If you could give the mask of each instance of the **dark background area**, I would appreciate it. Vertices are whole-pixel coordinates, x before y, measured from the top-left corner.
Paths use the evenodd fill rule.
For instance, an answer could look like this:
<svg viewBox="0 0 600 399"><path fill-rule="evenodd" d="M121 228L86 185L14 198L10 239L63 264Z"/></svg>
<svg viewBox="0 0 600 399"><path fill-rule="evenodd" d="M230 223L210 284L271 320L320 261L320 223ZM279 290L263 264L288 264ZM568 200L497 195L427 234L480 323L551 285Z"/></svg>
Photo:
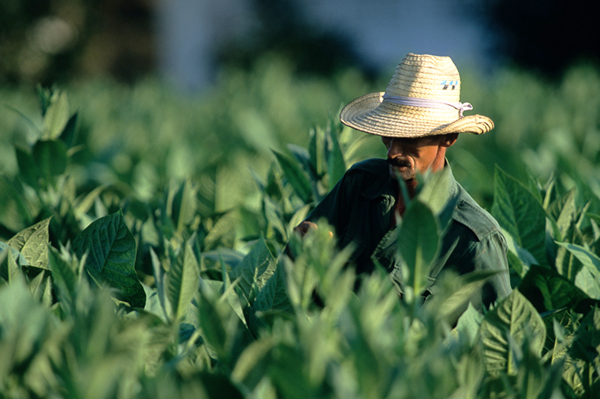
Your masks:
<svg viewBox="0 0 600 399"><path fill-rule="evenodd" d="M124 82L132 82L139 78L157 71L157 53L155 25L156 1L147 0L5 0L0 3L0 84L37 83L47 85L106 74ZM559 77L573 63L582 61L598 63L600 53L595 10L590 0L567 2L559 0L492 0L481 2L470 0L458 0L460 12L471 18L478 18L496 39L488 46L489 52L507 64L534 71L551 79ZM377 70L355 52L352 41L336 31L334 26L321 30L312 30L298 0L251 0L256 18L252 35L242 40L228 42L217 49L216 59L220 65L233 64L249 68L258 56L266 52L280 53L290 60L299 71L328 76L341 65L351 64L360 66L368 74L376 74Z"/></svg>

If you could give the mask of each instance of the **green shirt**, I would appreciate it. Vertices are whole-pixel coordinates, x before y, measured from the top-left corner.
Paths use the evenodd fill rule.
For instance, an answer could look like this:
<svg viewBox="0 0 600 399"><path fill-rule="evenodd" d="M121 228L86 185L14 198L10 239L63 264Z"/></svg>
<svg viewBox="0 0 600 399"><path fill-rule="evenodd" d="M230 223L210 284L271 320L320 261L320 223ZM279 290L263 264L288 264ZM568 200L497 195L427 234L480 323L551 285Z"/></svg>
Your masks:
<svg viewBox="0 0 600 399"><path fill-rule="evenodd" d="M402 291L402 280L400 270L400 261L397 256L396 245L399 228L394 222L396 201L394 188L387 161L383 159L370 159L353 165L331 191L311 213L307 219L314 222L324 217L334 227L340 249L352 244L355 248L351 261L356 267L358 273L370 273L374 267L374 259L387 268L396 286ZM511 291L506 254L507 252L506 241L495 219L475 202L471 197L455 180L450 172L451 183L449 192L440 194L457 201L450 224L443 237L440 259L446 259L445 263L432 269L437 271L430 278L433 282L440 269L451 269L461 274L479 270L498 270L502 271L490 279L481 292L483 305L487 307L497 299L507 296Z"/></svg>

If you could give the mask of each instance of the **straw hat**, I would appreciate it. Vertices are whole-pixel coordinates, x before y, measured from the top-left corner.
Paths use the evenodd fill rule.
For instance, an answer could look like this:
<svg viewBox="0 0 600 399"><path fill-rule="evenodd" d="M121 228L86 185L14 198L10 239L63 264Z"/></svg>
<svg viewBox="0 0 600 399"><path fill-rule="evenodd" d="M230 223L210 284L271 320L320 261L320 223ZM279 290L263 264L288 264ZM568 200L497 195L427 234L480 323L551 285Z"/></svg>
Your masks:
<svg viewBox="0 0 600 399"><path fill-rule="evenodd" d="M357 98L342 109L340 119L344 124L360 131L382 136L412 138L453 133L484 134L494 127L492 120L482 115L463 116L463 111L473 109L469 103L460 103L460 78L457 68L449 57L413 54L409 53L398 66L385 92L372 93Z"/></svg>

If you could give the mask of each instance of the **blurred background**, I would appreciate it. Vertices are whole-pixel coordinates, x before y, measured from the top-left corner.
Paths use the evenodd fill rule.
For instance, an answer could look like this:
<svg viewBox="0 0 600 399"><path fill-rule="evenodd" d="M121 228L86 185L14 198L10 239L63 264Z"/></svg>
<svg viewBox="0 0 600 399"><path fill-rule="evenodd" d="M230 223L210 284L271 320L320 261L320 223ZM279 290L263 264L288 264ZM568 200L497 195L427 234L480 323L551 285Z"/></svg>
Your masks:
<svg viewBox="0 0 600 399"><path fill-rule="evenodd" d="M509 62L556 78L576 60L598 60L600 47L593 21L592 2L588 0L571 4L558 0L540 1L493 0L482 2L471 0L377 0L367 2L356 0L232 0L213 1L199 0L5 0L0 5L0 82L5 85L25 82L49 84L108 75L120 81L130 83L150 74L158 74L187 89L201 90L212 84L219 69L226 65L251 66L263 53L274 52L284 56L302 71L327 75L344 66L357 65L365 72L376 73L396 65L407 52L451 55L458 64L470 64L481 70Z"/></svg>
<svg viewBox="0 0 600 399"><path fill-rule="evenodd" d="M257 190L248 170L263 177L273 159L272 149L286 150L288 144L307 146L311 129L328 126L344 104L369 91L384 90L395 67L407 52L451 55L462 75L462 101L472 102L476 112L491 116L497 128L483 137L463 137L450 155L456 177L485 205L490 205L495 164L516 175L529 171L543 179L557 172L566 183L579 180L596 192L600 144L600 78L598 72L600 48L591 0L568 2L560 0L370 0L28 0L3 0L0 4L0 172L9 177L19 173L12 143L28 145L39 136L41 120L35 86L56 87L68 93L71 112L79 112L79 149L71 155L71 172L81 188L124 182L139 198L150 198L171 179L195 178L204 189L216 191L220 210L230 208ZM352 160L381 154L379 140L370 141Z"/></svg>

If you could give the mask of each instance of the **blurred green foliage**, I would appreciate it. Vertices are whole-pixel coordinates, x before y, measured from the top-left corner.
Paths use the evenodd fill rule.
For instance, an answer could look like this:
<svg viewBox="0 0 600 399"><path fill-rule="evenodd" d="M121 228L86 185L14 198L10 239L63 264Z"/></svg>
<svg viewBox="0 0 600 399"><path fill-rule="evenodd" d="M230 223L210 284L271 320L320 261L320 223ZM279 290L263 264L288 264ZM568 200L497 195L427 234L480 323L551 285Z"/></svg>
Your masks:
<svg viewBox="0 0 600 399"><path fill-rule="evenodd" d="M576 66L560 85L550 86L527 74L509 70L485 79L464 72L463 98L497 123L496 129L483 137L464 137L448 152L455 176L498 220L507 237L513 293L487 312L479 313L470 307L456 319L488 275L440 275L436 294L420 301L441 229L440 206L430 195L416 196L406 210L406 235L418 221L426 225L413 247L400 246L409 294L400 299L386 272L378 269L371 276L358 276L345 265L350 252L338 249L324 224L301 240L291 232L353 162L382 153L379 139L342 127L336 117L341 104L374 88L353 69L328 80L297 79L288 63L266 58L252 71L227 70L214 90L196 98L186 97L150 79L128 88L109 82L83 83L60 89L1 90L2 168L0 180L0 382L2 397L39 397L370 398L593 398L600 386L600 200L596 169L599 93L589 87L599 81L597 70ZM444 181L443 173L424 180L421 189L428 193ZM360 290L354 290L356 278L361 278Z"/></svg>

